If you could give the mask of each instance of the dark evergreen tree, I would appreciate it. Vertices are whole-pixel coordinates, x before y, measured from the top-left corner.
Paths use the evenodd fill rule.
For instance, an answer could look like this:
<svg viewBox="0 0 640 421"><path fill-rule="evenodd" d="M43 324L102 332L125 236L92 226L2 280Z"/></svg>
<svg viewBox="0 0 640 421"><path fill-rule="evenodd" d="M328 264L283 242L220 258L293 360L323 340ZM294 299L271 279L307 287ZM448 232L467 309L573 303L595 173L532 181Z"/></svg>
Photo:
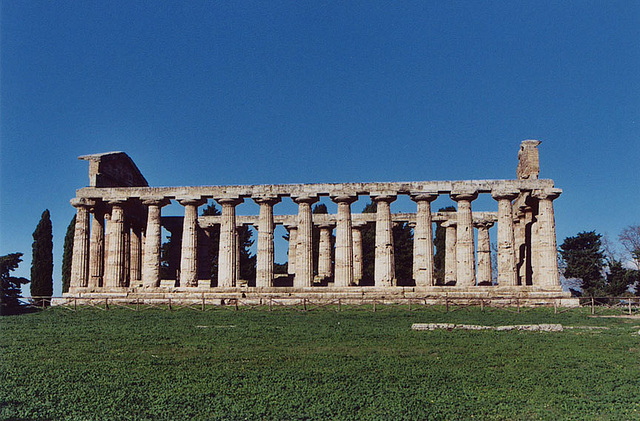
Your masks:
<svg viewBox="0 0 640 421"><path fill-rule="evenodd" d="M609 259L608 264L608 271L606 278L605 292L610 296L617 297L621 296L627 292L630 286L635 284L640 277L638 275L638 270L629 269L624 267L621 261L614 259Z"/></svg>
<svg viewBox="0 0 640 421"><path fill-rule="evenodd" d="M567 278L578 278L582 280L581 287L583 294L592 296L605 295L605 282L603 274L604 262L604 253L602 249L601 235L593 231L589 232L582 232L573 237L566 237L560 248L560 253L566 265L564 276Z"/></svg>
<svg viewBox="0 0 640 421"><path fill-rule="evenodd" d="M445 261L446 246L445 245L445 231L447 230L438 223L435 232L434 246L436 250L434 258L434 262L436 285L444 285ZM448 206L438 210L438 212L455 212L456 208L453 206Z"/></svg>
<svg viewBox="0 0 640 421"><path fill-rule="evenodd" d="M64 293L68 292L70 284L71 275L72 259L74 240L75 227L76 219L76 215L74 215L69 225L68 225L64 241L63 251L62 270L62 292Z"/></svg>
<svg viewBox="0 0 640 421"><path fill-rule="evenodd" d="M209 229L209 248L207 252L208 258L208 262L210 262L211 266L209 273L214 285L217 285L218 265L218 254L220 235L220 226L216 224L213 228ZM221 210L217 208L215 204L209 204L207 207L203 208L201 215L204 216L217 216L221 215Z"/></svg>
<svg viewBox="0 0 640 421"><path fill-rule="evenodd" d="M22 277L13 277L10 273L17 268L21 260L22 253L14 253L0 256L0 315L16 314L20 308L21 286L30 282L27 279Z"/></svg>
<svg viewBox="0 0 640 421"><path fill-rule="evenodd" d="M32 247L31 282L31 297L51 297L53 293L53 253L52 228L49 210L45 210L33 234L34 241ZM45 298L47 302L50 300Z"/></svg>
<svg viewBox="0 0 640 421"><path fill-rule="evenodd" d="M237 228L240 254L239 259L240 268L239 279L247 281L250 286L255 286L256 274L256 255L251 253L250 249L254 242L252 238L253 234L252 230L247 226L242 226Z"/></svg>

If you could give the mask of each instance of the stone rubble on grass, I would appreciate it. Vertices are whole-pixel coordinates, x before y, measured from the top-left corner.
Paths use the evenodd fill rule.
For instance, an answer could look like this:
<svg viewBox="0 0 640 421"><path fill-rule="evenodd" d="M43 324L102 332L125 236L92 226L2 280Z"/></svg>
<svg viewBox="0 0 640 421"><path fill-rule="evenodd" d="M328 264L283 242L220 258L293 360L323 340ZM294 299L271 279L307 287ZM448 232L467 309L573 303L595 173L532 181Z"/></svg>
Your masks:
<svg viewBox="0 0 640 421"><path fill-rule="evenodd" d="M412 330L423 331L428 330L428 331L441 329L450 330L485 330L508 331L516 330L519 331L533 331L556 332L563 331L563 326L560 324L544 324L522 325L492 326L458 324L446 323L414 323L412 326Z"/></svg>

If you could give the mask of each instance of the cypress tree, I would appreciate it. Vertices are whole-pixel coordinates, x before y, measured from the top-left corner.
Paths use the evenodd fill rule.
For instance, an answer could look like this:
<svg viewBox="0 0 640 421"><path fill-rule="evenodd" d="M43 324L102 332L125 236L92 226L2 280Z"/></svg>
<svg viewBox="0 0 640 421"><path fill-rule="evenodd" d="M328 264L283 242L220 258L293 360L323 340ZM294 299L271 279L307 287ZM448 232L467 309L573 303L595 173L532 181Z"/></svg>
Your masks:
<svg viewBox="0 0 640 421"><path fill-rule="evenodd" d="M70 223L67 228L64 243L63 253L62 270L62 292L64 293L68 292L70 284L72 262L72 258L74 242L75 225L76 221L76 215L74 215Z"/></svg>
<svg viewBox="0 0 640 421"><path fill-rule="evenodd" d="M52 227L49 210L47 208L43 213L39 222L33 234L31 274L31 295L35 297L51 297L53 293L53 252Z"/></svg>
<svg viewBox="0 0 640 421"><path fill-rule="evenodd" d="M29 282L26 278L11 276L11 272L15 270L21 261L22 253L13 253L4 256L0 256L0 315L14 314L19 311L21 305L19 299L21 296L21 286Z"/></svg>

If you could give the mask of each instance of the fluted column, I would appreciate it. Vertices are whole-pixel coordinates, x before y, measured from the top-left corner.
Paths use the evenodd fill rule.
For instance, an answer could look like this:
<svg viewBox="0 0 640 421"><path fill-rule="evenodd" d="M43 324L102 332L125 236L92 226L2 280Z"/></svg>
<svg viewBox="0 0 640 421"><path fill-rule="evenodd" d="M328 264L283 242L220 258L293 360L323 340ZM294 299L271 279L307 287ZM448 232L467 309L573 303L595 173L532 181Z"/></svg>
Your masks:
<svg viewBox="0 0 640 421"><path fill-rule="evenodd" d="M319 226L319 233L320 237L319 240L318 273L318 278L327 279L331 277L333 273L332 272L331 243L331 236L333 228L333 224L323 224Z"/></svg>
<svg viewBox="0 0 640 421"><path fill-rule="evenodd" d="M362 222L353 222L352 225L353 249L353 269L354 283L358 286L363 276L363 258L362 235L362 229L366 224Z"/></svg>
<svg viewBox="0 0 640 421"><path fill-rule="evenodd" d="M107 226L108 232L107 256L104 283L106 288L113 288L124 287L126 279L125 272L125 233L124 208L125 200L109 200L108 202L111 206L111 216Z"/></svg>
<svg viewBox="0 0 640 421"><path fill-rule="evenodd" d="M462 287L475 285L475 271L474 234L472 220L471 202L477 198L477 192L453 192L450 197L457 202L457 248L456 252L457 258L457 281L456 285Z"/></svg>
<svg viewBox="0 0 640 421"><path fill-rule="evenodd" d="M434 271L433 234L431 212L431 203L439 196L434 193L419 193L412 195L412 200L417 203L416 223L414 231L413 256L413 276L415 281L416 287L427 287L435 284L433 275Z"/></svg>
<svg viewBox="0 0 640 421"><path fill-rule="evenodd" d="M72 258L72 266L70 283L70 287L87 287L89 275L89 249L90 233L89 208L87 203L81 199L74 199L70 202L77 210L76 220L74 234L74 244Z"/></svg>
<svg viewBox="0 0 640 421"><path fill-rule="evenodd" d="M396 195L384 195L370 196L376 203L377 207L376 218L375 259L374 272L375 286L380 287L396 286L394 250L390 204L396 199Z"/></svg>
<svg viewBox="0 0 640 421"><path fill-rule="evenodd" d="M297 235L296 272L294 279L294 287L300 288L305 287L311 287L313 280L313 260L312 231L313 227L311 205L319 199L315 196L301 196L293 199L298 205L298 231Z"/></svg>
<svg viewBox="0 0 640 421"><path fill-rule="evenodd" d="M499 191L492 192L492 197L498 201L498 237L497 241L498 253L497 259L498 267L498 286L517 286L518 276L515 257L516 257L512 202L517 196L519 192Z"/></svg>
<svg viewBox="0 0 640 421"><path fill-rule="evenodd" d="M457 278L457 258L456 253L457 249L456 245L457 241L457 229L455 220L442 222L441 226L445 228L445 269L444 280L445 284L449 284L451 282L456 282Z"/></svg>
<svg viewBox="0 0 640 421"><path fill-rule="evenodd" d="M354 285L353 248L352 215L351 217L351 204L359 198L355 195L342 195L332 197L332 200L338 204L336 235L335 275L335 287L344 287Z"/></svg>
<svg viewBox="0 0 640 421"><path fill-rule="evenodd" d="M476 223L475 225L478 230L478 242L477 255L478 265L477 278L478 284L483 283L492 283L491 247L489 230L494 224L494 222L489 220Z"/></svg>
<svg viewBox="0 0 640 421"><path fill-rule="evenodd" d="M180 287L196 287L198 283L197 274L197 241L198 237L197 233L198 225L197 227L198 207L205 202L200 198L182 198L177 201L184 206L185 212L183 222L183 228L181 254L180 267Z"/></svg>
<svg viewBox="0 0 640 421"><path fill-rule="evenodd" d="M130 246L130 273L129 277L130 281L130 287L142 286L142 230L138 224L132 224L130 228L129 240Z"/></svg>
<svg viewBox="0 0 640 421"><path fill-rule="evenodd" d="M275 196L266 196L252 199L260 206L258 226L258 236L256 270L256 287L269 287L273 286L274 274L274 227L273 206L281 200Z"/></svg>
<svg viewBox="0 0 640 421"><path fill-rule="evenodd" d="M535 190L532 195L539 201L538 205L537 226L537 239L539 253L538 268L538 276L534 282L534 286L536 281L540 287L548 289L556 289L560 288L557 260L557 249L553 201L563 192L559 189L547 189L543 190Z"/></svg>
<svg viewBox="0 0 640 421"><path fill-rule="evenodd" d="M88 287L95 288L102 287L104 270L105 236L105 222L104 211L102 203L96 203L91 210L92 215L91 228L91 234L89 254L89 272Z"/></svg>
<svg viewBox="0 0 640 421"><path fill-rule="evenodd" d="M154 198L147 198L143 199L142 203L147 206L147 222L144 246L143 273L142 278L144 287L159 287L161 278L160 274L162 237L161 232L161 208L169 203L169 200L159 197Z"/></svg>
<svg viewBox="0 0 640 421"><path fill-rule="evenodd" d="M297 251L297 225L287 225L286 228L288 231L289 236L288 247L288 256L287 271L289 275L295 275L295 263Z"/></svg>
<svg viewBox="0 0 640 421"><path fill-rule="evenodd" d="M511 208L514 215L514 256L517 280L516 284L526 285L526 229L524 221L524 213L518 210Z"/></svg>
<svg viewBox="0 0 640 421"><path fill-rule="evenodd" d="M220 229L219 257L218 260L218 287L236 287L237 271L237 260L238 258L236 250L236 216L235 207L244 201L240 198L222 198L217 200L222 207L222 221Z"/></svg>

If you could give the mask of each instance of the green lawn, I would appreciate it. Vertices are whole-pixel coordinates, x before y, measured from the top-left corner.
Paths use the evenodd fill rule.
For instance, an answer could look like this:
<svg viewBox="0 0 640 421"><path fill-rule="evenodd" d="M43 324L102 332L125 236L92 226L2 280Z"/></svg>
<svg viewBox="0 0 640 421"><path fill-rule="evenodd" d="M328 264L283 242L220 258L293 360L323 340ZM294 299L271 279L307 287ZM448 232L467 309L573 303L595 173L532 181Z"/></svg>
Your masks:
<svg viewBox="0 0 640 421"><path fill-rule="evenodd" d="M173 419L472 419L640 419L640 320L589 317L587 308L554 315L552 309L526 309L520 314L494 309L465 308L446 313L442 308L419 308L409 313L406 307L374 312L361 309L300 311L279 309L275 311L217 309L203 312L186 309L171 312L156 309L137 312L125 309L72 311L60 309L0 318L0 419ZM409 329L414 322L443 322L493 325L540 323L561 323L566 326L608 326L608 330L567 330L561 333L474 331L413 332Z"/></svg>

